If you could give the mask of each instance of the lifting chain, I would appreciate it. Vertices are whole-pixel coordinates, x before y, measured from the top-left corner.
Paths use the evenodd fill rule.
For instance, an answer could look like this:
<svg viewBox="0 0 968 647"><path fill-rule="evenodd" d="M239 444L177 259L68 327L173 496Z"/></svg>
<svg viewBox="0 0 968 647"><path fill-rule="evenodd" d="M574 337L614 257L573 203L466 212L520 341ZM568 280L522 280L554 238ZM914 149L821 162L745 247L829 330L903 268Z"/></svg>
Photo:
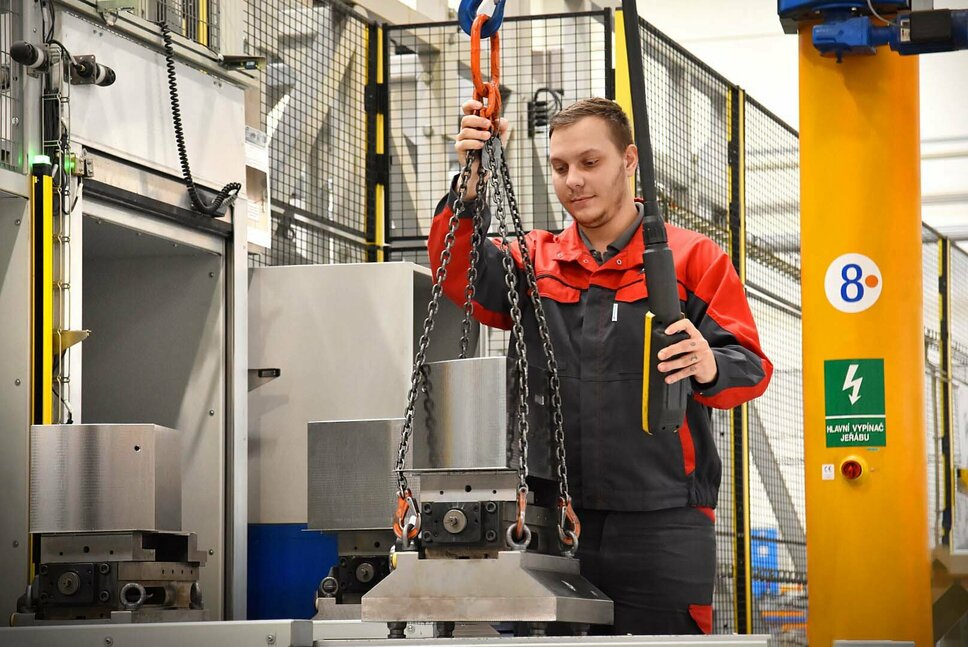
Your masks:
<svg viewBox="0 0 968 647"><path fill-rule="evenodd" d="M558 531L561 542L568 547L568 554L573 555L577 553L580 523L573 508L568 486L560 381L557 363L547 321L537 286L537 280L533 260L528 247L506 160L502 153L501 158L501 174L505 198L509 206L515 235L518 239L528 288L547 365L551 395L559 499L558 503L560 514Z"/></svg>
<svg viewBox="0 0 968 647"><path fill-rule="evenodd" d="M568 489L559 373L548 326L538 291L536 274L523 227L500 138L493 134L481 151L469 153L458 181L458 199L450 217L430 300L411 375L407 406L395 470L398 488L398 503L392 526L402 548L411 549L420 528L420 513L408 484L405 469L413 428L414 414L418 392L427 393L427 352L460 221L468 205L464 201L474 162L481 161L476 188L478 199L473 202L471 245L461 329L460 358L467 358L480 252L484 237L484 211L488 184L494 199L505 284L512 323L511 333L516 355L514 368L517 396L518 489L516 522L507 528L506 541L513 550L526 550L532 534L525 521L528 493L528 460L529 402L528 366L517 272L509 238L508 211L514 236L517 240L524 270L525 285L533 307L549 374L559 495L559 537L569 556L576 553L581 528ZM487 98L488 104L480 113L495 122L500 109L497 34L491 41L492 81L482 93L475 87L475 99ZM476 86L480 85L480 30L484 21L478 16L472 34L472 61Z"/></svg>
<svg viewBox="0 0 968 647"><path fill-rule="evenodd" d="M525 514L529 489L527 482L528 470L528 438L530 413L527 356L518 285L518 277L509 239L508 219L505 213L506 195L500 175L506 165L498 166L498 157L504 158L499 136L492 136L484 145L480 173L488 177L493 192L499 236L499 248L502 253L502 264L504 271L504 278L512 323L511 336L516 352L514 371L517 395L518 478L517 517L516 524L508 528L507 541L510 547L516 550L525 550L530 540L530 532L525 523ZM481 195L478 202L484 202ZM518 238L519 245L524 238Z"/></svg>
<svg viewBox="0 0 968 647"><path fill-rule="evenodd" d="M460 218L466 205L458 201L449 220L439 267L436 272L430 300L411 374L407 405L395 469L398 488L398 505L393 521L394 532L404 548L410 547L412 539L418 534L420 526L420 516L405 474L406 460L412 435L415 408L418 394L424 386L427 351L445 281ZM461 194L465 192L475 158L469 154L461 174L459 183ZM409 532L403 531L409 528Z"/></svg>
<svg viewBox="0 0 968 647"><path fill-rule="evenodd" d="M483 200L478 200L472 215L472 224L473 228L469 258L469 266L467 272L467 283L465 290L464 315L462 321L459 358L463 359L467 357L468 346L473 313L473 304L476 291L479 252L484 234ZM484 173L479 173L476 188L476 195L481 196L485 195L486 189L486 181ZM459 195L462 200L466 192L466 187L458 187Z"/></svg>

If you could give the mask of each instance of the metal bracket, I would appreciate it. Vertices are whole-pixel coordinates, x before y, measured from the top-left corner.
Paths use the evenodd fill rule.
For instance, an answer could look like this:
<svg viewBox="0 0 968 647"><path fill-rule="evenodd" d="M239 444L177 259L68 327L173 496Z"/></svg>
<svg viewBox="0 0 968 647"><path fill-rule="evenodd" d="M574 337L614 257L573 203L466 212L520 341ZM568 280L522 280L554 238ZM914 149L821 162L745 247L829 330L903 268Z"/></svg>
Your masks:
<svg viewBox="0 0 968 647"><path fill-rule="evenodd" d="M281 369L277 368L260 368L258 369L248 369L248 391L251 391L281 376Z"/></svg>

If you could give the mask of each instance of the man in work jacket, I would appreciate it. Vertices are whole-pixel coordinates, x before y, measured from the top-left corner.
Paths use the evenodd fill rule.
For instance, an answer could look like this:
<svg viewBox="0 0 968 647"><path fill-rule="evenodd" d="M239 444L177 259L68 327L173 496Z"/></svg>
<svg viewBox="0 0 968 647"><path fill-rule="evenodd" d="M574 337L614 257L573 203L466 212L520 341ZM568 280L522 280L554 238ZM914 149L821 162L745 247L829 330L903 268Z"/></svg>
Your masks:
<svg viewBox="0 0 968 647"><path fill-rule="evenodd" d="M688 403L685 423L677 433L648 435L642 429L643 320L648 306L647 276L643 282L642 211L628 183L637 168L638 156L627 117L617 104L605 99L584 99L559 112L550 123L550 162L556 196L575 221L559 235L537 229L526 236L559 367L570 492L583 526L578 549L582 574L615 601L615 623L605 631L642 635L711 633L715 561L714 515L722 467L712 434L710 408L730 409L761 395L768 384L773 367L763 353L744 290L728 256L712 240L696 233L667 224L668 242L674 255L680 299L686 317L668 327L667 333L686 332L689 338L662 351L659 367L669 383L690 378L694 392ZM486 325L509 329L511 321L500 251L491 239L482 238L473 316ZM476 198L477 167L468 182L465 216L460 221L444 291L453 302L463 304L471 241L473 210L487 207ZM468 101L455 146L462 165L468 150L479 150L490 136L491 121L474 114L482 104ZM436 272L451 216L457 203L456 179L436 210L428 242L431 264ZM531 303L521 294L528 359L543 366L543 354ZM513 246L520 286L524 284L520 248ZM502 118L495 129L504 138L508 126Z"/></svg>

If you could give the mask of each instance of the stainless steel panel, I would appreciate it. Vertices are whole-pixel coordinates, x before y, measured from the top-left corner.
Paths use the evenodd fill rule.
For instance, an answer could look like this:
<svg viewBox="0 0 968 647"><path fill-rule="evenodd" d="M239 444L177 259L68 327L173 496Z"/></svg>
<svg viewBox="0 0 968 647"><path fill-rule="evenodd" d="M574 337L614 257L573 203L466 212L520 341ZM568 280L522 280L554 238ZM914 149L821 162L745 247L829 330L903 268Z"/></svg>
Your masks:
<svg viewBox="0 0 968 647"><path fill-rule="evenodd" d="M389 528L396 502L396 480L393 472L397 458L397 448L404 422L402 418L391 419L315 422L308 424L308 455L309 471L308 508L309 528L330 532L349 530L375 530Z"/></svg>
<svg viewBox="0 0 968 647"><path fill-rule="evenodd" d="M248 285L247 229L248 224L246 200L239 198L233 208L234 231L226 266L228 279L226 315L228 367L226 434L226 471L225 480L226 502L225 593L225 619L245 620L247 607L248 467Z"/></svg>
<svg viewBox="0 0 968 647"><path fill-rule="evenodd" d="M269 620L263 621L209 622L133 623L128 623L82 624L59 626L47 626L0 628L0 645L16 645L20 647L50 647L56 645L70 645L74 647L103 647L107 646L168 647L175 645L184 647L313 647L313 623L308 620Z"/></svg>
<svg viewBox="0 0 968 647"><path fill-rule="evenodd" d="M0 508L0 574L0 610L8 613L16 609L16 600L23 592L28 582L28 534L27 530L30 387L30 249L29 202L21 198L3 197L0 201L0 319L3 323L3 331L0 335L0 454L0 488L5 502Z"/></svg>
<svg viewBox="0 0 968 647"><path fill-rule="evenodd" d="M74 647L103 647L107 645L149 647L168 647L172 644L187 647L312 647L314 635L319 641L343 639L340 647L378 647L390 644L385 638L370 637L369 626L353 621L270 620L266 621L234 622L78 625L38 627L0 628L0 644L22 647L49 647L55 645L70 645ZM528 647L539 645L543 647L767 647L769 635L651 636L627 636L616 636L522 638L500 638L499 644L492 638L448 638L446 644L455 647ZM407 632L411 639L406 643L410 647L429 647L442 644L441 640L432 638L423 626L415 625L416 632Z"/></svg>
<svg viewBox="0 0 968 647"><path fill-rule="evenodd" d="M514 362L506 357L486 357L429 363L427 372L428 390L418 398L414 425L413 450L413 469L517 469L519 453L515 432L517 413L517 390L514 377ZM532 365L529 369L529 471L532 476L553 478L548 389L546 372Z"/></svg>
<svg viewBox="0 0 968 647"><path fill-rule="evenodd" d="M129 425L36 425L31 428L30 515L30 532L37 533L125 530L181 530L181 451L179 434L176 430L155 425L133 424Z"/></svg>
<svg viewBox="0 0 968 647"><path fill-rule="evenodd" d="M439 639L423 639L415 637L407 641L407 647L435 647L442 644L454 647L532 647L539 645L543 647L768 647L770 635L707 635L685 636L635 636L631 635L613 636L519 638L501 637L498 641L492 638L458 637L455 629L455 638L450 638L443 642ZM387 640L379 641L354 639L343 641L339 647L375 647L380 644L387 644Z"/></svg>
<svg viewBox="0 0 968 647"><path fill-rule="evenodd" d="M361 619L366 622L387 621L443 621L476 622L529 621L611 624L613 620L613 602L579 574L579 563L576 559L525 552L502 551L496 559L420 559L416 552L398 552L396 569L363 597Z"/></svg>
<svg viewBox="0 0 968 647"><path fill-rule="evenodd" d="M93 334L81 346L83 372L81 421L89 423L152 422L180 430L182 437L182 529L197 533L199 548L210 552L209 562L202 571L201 580L209 619L221 618L224 581L226 417L226 301L224 240L210 235L204 245L195 232L173 224L158 234L147 228L149 219L120 209L113 216L113 221L99 224L84 215L84 265L83 302L84 324ZM90 242L104 235L115 241L127 236L123 254L95 253L99 246ZM84 202L85 212L97 204L89 200Z"/></svg>
<svg viewBox="0 0 968 647"><path fill-rule="evenodd" d="M312 421L393 418L404 414L416 339L420 332L409 323L423 317L427 307L420 294L429 293L430 277L426 270L410 263L388 263L265 267L249 271L249 367L279 367L281 376L249 392L249 523L306 523L308 504L307 424ZM457 353L462 309L442 299L439 319L433 334L431 350L442 358L454 357ZM343 465L340 473L358 468Z"/></svg>
<svg viewBox="0 0 968 647"><path fill-rule="evenodd" d="M62 12L57 21L61 41L73 44L71 51L96 52L98 60L119 71L116 82L109 87L77 86L72 87L71 120L73 138L100 151L176 176L181 174L170 110L164 57L157 47L157 40L149 47L105 27L100 20L88 21L70 12ZM198 184L220 187L231 181L245 182L244 119L244 88L188 65L176 60L181 109L184 119L185 138L189 143L193 174ZM188 205L188 195L182 195L183 205ZM176 56L183 49L176 44ZM218 141L218 146L204 144Z"/></svg>

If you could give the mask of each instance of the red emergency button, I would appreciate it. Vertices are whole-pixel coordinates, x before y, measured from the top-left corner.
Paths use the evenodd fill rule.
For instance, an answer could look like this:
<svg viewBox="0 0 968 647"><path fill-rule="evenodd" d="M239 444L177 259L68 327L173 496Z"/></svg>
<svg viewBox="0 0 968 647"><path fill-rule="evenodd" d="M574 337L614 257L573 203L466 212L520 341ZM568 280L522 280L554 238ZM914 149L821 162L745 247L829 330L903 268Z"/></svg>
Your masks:
<svg viewBox="0 0 968 647"><path fill-rule="evenodd" d="M862 475L864 471L863 467L859 461L855 459L846 459L841 465L841 471L844 477L849 480L856 480Z"/></svg>

